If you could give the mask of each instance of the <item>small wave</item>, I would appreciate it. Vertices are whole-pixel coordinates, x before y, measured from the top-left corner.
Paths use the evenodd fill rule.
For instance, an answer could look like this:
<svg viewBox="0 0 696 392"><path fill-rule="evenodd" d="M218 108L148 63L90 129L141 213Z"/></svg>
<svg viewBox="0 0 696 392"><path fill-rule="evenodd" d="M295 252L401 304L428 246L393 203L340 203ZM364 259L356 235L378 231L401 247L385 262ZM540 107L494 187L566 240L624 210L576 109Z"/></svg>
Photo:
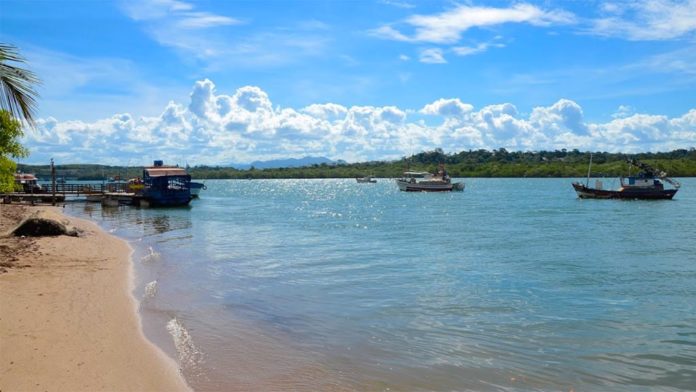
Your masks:
<svg viewBox="0 0 696 392"><path fill-rule="evenodd" d="M158 288L158 284L156 280L146 284L145 289L144 288L145 293L144 297L147 298L153 298L157 293Z"/></svg>
<svg viewBox="0 0 696 392"><path fill-rule="evenodd" d="M149 247L148 248L148 254L147 254L140 259L144 262L158 261L160 257L160 253L156 252L151 246Z"/></svg>
<svg viewBox="0 0 696 392"><path fill-rule="evenodd" d="M187 371L196 370L201 362L203 357L202 354L194 344L190 334L177 318L174 318L167 323L167 329L173 339L178 355L180 366Z"/></svg>

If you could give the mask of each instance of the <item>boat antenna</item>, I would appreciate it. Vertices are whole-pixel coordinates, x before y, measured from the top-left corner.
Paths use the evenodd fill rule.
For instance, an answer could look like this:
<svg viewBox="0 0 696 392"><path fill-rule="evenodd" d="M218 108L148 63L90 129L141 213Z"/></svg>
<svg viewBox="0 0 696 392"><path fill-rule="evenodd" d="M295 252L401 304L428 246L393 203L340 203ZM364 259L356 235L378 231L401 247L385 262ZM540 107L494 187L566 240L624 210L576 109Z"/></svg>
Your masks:
<svg viewBox="0 0 696 392"><path fill-rule="evenodd" d="M592 152L590 152L590 158L588 170L586 186L589 187L589 183L591 170L592 160Z"/></svg>

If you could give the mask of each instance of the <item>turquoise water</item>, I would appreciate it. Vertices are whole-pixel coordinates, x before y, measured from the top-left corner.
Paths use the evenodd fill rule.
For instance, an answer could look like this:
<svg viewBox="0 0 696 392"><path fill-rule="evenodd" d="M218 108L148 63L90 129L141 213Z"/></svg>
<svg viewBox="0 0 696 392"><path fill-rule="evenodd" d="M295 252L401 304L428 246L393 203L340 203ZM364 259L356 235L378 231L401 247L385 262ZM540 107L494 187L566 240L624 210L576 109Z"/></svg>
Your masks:
<svg viewBox="0 0 696 392"><path fill-rule="evenodd" d="M394 390L694 390L696 380L696 179L683 179L683 186L673 201L578 200L570 185L572 179L467 179L464 193L400 193L392 180L380 179L377 184L359 184L352 180L208 180L200 198L184 209L106 209L90 204L68 204L68 213L91 218L135 247L136 289L147 335L179 361L188 380L195 389Z"/></svg>

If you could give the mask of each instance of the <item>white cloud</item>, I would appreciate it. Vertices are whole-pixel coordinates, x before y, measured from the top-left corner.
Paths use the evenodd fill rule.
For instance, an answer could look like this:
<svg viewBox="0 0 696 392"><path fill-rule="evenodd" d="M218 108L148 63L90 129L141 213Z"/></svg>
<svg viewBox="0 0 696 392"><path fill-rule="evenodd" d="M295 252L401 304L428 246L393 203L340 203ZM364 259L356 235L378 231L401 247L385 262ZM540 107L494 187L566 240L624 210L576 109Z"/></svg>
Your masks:
<svg viewBox="0 0 696 392"><path fill-rule="evenodd" d="M195 29L237 24L241 23L240 21L230 17L199 11L194 11L194 6L189 3L173 0L142 0L138 1L126 1L122 3L123 7L129 17L137 21L160 21L171 22L180 27L190 29Z"/></svg>
<svg viewBox="0 0 696 392"><path fill-rule="evenodd" d="M423 107L420 111L421 113L431 115L440 115L446 117L461 117L469 113L473 110L473 105L462 103L457 97L452 99L440 99Z"/></svg>
<svg viewBox="0 0 696 392"><path fill-rule="evenodd" d="M391 26L385 25L370 31L370 34L377 37L387 39L399 41L409 42L413 41L413 39L402 33L397 30Z"/></svg>
<svg viewBox="0 0 696 392"><path fill-rule="evenodd" d="M570 100L562 99L549 107L540 107L534 108L530 116L530 123L546 134L556 134L566 132L570 132L579 135L588 135L588 130L584 121L582 109L578 104Z"/></svg>
<svg viewBox="0 0 696 392"><path fill-rule="evenodd" d="M492 41L486 42L481 42L472 47L470 46L456 46L451 49L456 55L463 56L467 56L476 54L484 52L490 48L501 48L505 47L505 44L498 42L503 37L499 36L495 36Z"/></svg>
<svg viewBox="0 0 696 392"><path fill-rule="evenodd" d="M372 34L382 38L409 42L443 44L453 44L458 42L465 31L475 27L484 27L510 23L526 23L536 26L547 26L559 24L569 24L575 22L575 16L567 11L557 10L544 10L527 3L519 3L507 8L482 7L466 5L460 5L450 10L434 15L414 15L408 18L403 22L407 29L413 30L410 34L402 32L389 25L382 26L372 31Z"/></svg>
<svg viewBox="0 0 696 392"><path fill-rule="evenodd" d="M176 24L179 27L185 29L201 29L222 26L240 24L241 22L235 19L229 17L211 14L204 12L192 12L179 20Z"/></svg>
<svg viewBox="0 0 696 392"><path fill-rule="evenodd" d="M329 26L323 22L312 20L287 27L279 27L263 31L256 29L250 34L236 26L252 24L252 20L243 20L202 10L197 10L193 4L169 0L125 0L121 7L125 14L140 24L144 32L160 45L174 49L187 62L197 61L202 62L207 70L223 70L231 66L258 67L279 67L309 57L317 57L324 54L330 41Z"/></svg>
<svg viewBox="0 0 696 392"><path fill-rule="evenodd" d="M345 116L349 109L337 104L329 103L327 104L314 104L302 109L302 111L314 117L330 121L334 121Z"/></svg>
<svg viewBox="0 0 696 392"><path fill-rule="evenodd" d="M679 38L696 31L696 0L641 0L624 2L604 3L600 9L608 15L591 21L590 33L602 36L623 38L636 41L651 40L665 40Z"/></svg>
<svg viewBox="0 0 696 392"><path fill-rule="evenodd" d="M387 5L393 6L399 8L408 9L415 8L415 5L411 3L403 1L389 0L380 0L380 3Z"/></svg>
<svg viewBox="0 0 696 392"><path fill-rule="evenodd" d="M635 109L629 105L620 105L617 109L615 113L612 114L612 118L625 118L635 113Z"/></svg>
<svg viewBox="0 0 696 392"><path fill-rule="evenodd" d="M442 64L447 63L446 59L445 59L443 54L443 50L439 48L428 48L420 51L419 57L419 61L423 63L434 64Z"/></svg>
<svg viewBox="0 0 696 392"><path fill-rule="evenodd" d="M332 103L314 104L301 109L274 107L268 94L257 86L244 86L229 95L216 92L214 83L207 79L194 83L188 104L169 102L158 117L137 117L126 112L95 121L61 121L51 117L38 120L36 129L27 129L23 142L32 150L31 162L42 163L55 156L61 163L80 162L143 164L158 157L179 164L220 164L309 155L320 155L353 161L397 158L410 153L439 147L449 152L473 148L528 150L571 148L627 152L686 148L696 145L696 107L680 117L628 113L607 123L587 123L580 104L564 98L550 105L534 108L529 115L521 114L513 104L507 103L486 106L478 110L457 98L439 99L425 105L419 111L407 110L392 106L344 106ZM427 124L422 118L429 115Z"/></svg>

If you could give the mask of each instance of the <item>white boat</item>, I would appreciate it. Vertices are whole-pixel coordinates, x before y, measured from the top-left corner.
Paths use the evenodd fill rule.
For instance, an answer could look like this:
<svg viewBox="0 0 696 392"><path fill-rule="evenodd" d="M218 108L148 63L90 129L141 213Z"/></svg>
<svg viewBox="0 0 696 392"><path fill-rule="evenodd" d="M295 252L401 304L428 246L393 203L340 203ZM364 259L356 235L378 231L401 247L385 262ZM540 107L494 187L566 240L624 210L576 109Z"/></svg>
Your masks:
<svg viewBox="0 0 696 392"><path fill-rule="evenodd" d="M403 177L396 180L398 186L401 191L416 192L431 192L454 191L464 191L464 182L455 182L453 183L445 170L443 165L440 165L437 175L427 172L405 171Z"/></svg>
<svg viewBox="0 0 696 392"><path fill-rule="evenodd" d="M356 181L359 183L374 183L378 182L371 176L367 176L365 177L356 177Z"/></svg>
<svg viewBox="0 0 696 392"><path fill-rule="evenodd" d="M38 179L34 174L22 173L15 173L14 177L16 188L21 189L21 192L26 193L42 193L43 189L38 183Z"/></svg>

